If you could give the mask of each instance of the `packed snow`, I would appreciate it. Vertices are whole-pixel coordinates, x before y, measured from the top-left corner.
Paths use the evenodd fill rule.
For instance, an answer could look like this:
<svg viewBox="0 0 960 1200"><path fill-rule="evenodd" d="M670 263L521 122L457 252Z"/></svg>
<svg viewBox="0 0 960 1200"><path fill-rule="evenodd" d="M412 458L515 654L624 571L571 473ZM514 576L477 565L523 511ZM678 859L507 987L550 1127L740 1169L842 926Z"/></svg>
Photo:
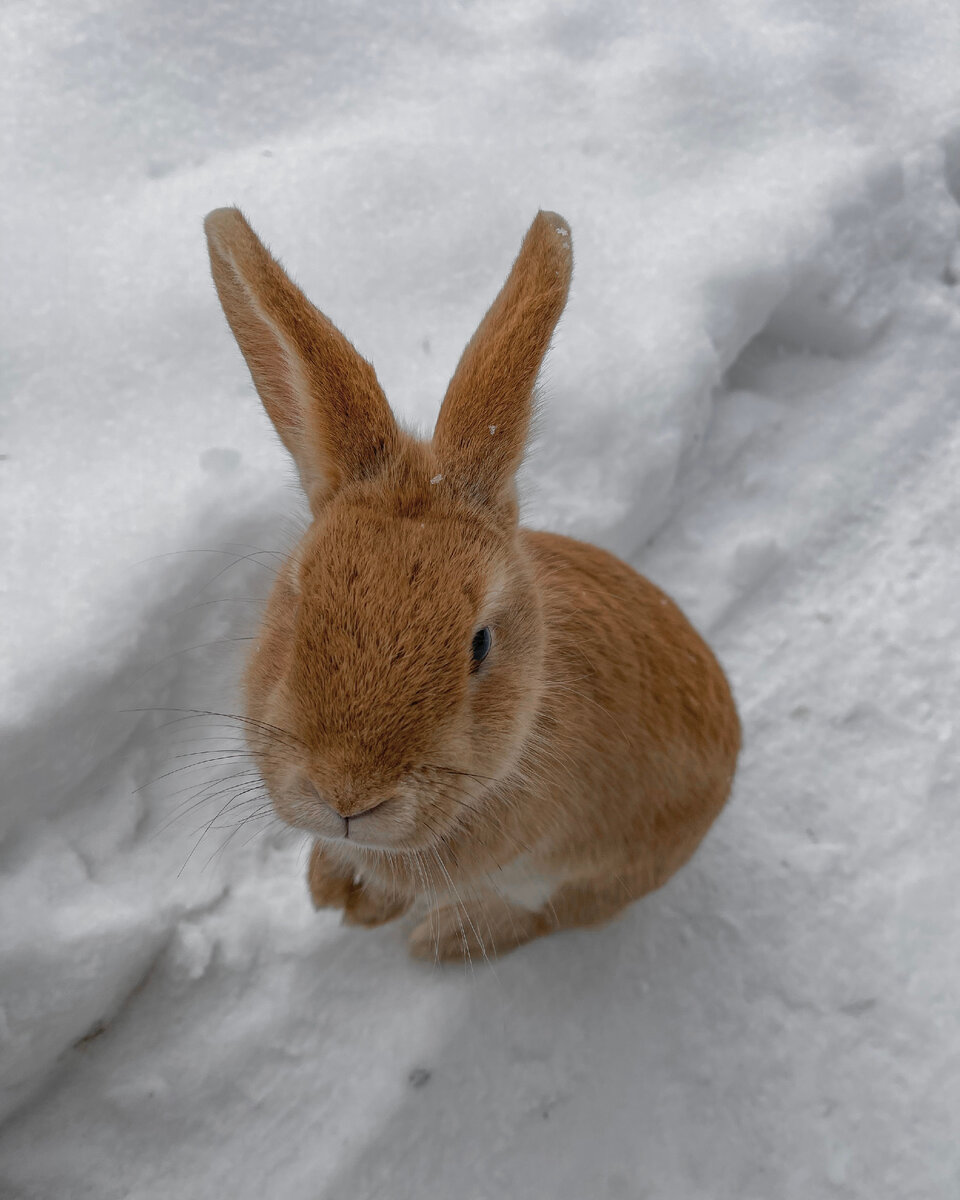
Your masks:
<svg viewBox="0 0 960 1200"><path fill-rule="evenodd" d="M613 1200L955 1200L960 1193L960 403L960 11L936 0L735 0L396 5L8 0L3 19L2 376L0 963L0 1196L7 1200L598 1198ZM539 207L560 211L574 229L574 288L541 381L541 414L523 479L526 521L606 544L671 591L717 650L738 694L746 742L732 802L689 867L606 929L551 936L489 966L429 968L406 957L406 924L349 931L308 904L304 841L270 818L237 734L238 676L271 576L307 520L290 465L261 410L210 283L200 221L206 210L236 202L313 298L371 360L404 421L429 432L449 374Z"/></svg>

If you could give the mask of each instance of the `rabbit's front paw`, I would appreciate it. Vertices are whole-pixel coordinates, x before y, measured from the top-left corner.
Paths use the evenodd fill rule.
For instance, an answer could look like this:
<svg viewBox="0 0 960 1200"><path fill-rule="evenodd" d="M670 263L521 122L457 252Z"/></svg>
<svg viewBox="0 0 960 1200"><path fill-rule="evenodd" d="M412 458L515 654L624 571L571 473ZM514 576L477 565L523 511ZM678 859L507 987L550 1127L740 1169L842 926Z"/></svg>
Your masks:
<svg viewBox="0 0 960 1200"><path fill-rule="evenodd" d="M372 927L384 924L401 916L410 906L411 900L405 897L387 896L360 884L353 886L344 906L343 924Z"/></svg>
<svg viewBox="0 0 960 1200"><path fill-rule="evenodd" d="M462 915L455 906L451 905L438 909L433 909L414 929L409 937L408 948L412 957L423 960L436 962L461 961L483 956L484 950L479 938L472 935L469 925L464 923Z"/></svg>
<svg viewBox="0 0 960 1200"><path fill-rule="evenodd" d="M357 889L352 874L346 874L324 851L322 842L317 841L313 847L308 868L308 887L315 908L346 908L352 892Z"/></svg>
<svg viewBox="0 0 960 1200"><path fill-rule="evenodd" d="M475 961L494 958L508 953L531 939L541 936L552 928L549 918L542 913L521 909L502 902L493 908L478 904L450 904L434 910L412 931L407 945L411 956L423 960L439 962Z"/></svg>

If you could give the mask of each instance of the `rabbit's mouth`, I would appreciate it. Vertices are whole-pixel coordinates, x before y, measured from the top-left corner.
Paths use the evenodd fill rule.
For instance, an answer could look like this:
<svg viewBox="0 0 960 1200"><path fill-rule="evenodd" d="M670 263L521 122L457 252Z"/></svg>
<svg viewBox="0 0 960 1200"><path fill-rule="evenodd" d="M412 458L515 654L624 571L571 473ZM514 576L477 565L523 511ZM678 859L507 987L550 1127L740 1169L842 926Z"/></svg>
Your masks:
<svg viewBox="0 0 960 1200"><path fill-rule="evenodd" d="M273 792L274 806L281 817L288 823L328 842L339 844L344 849L351 847L381 851L400 851L411 846L420 832L415 817L416 799L404 789L396 789L360 800L323 792L305 775L298 773L286 785Z"/></svg>
<svg viewBox="0 0 960 1200"><path fill-rule="evenodd" d="M369 809L344 817L346 828L345 836L349 837L350 825L352 820L355 828L367 817L372 815L385 806L388 802L389 798L375 802Z"/></svg>
<svg viewBox="0 0 960 1200"><path fill-rule="evenodd" d="M377 831L376 824L382 824L370 820L378 815L389 818L390 814L382 812L391 802L392 798L389 797L378 801L368 808L364 810L342 818L343 824L343 838L356 844L373 848L388 848L380 845L377 841L369 842L363 840L372 833L376 836Z"/></svg>
<svg viewBox="0 0 960 1200"><path fill-rule="evenodd" d="M339 814L330 804L325 805L327 812L320 811L318 822L311 825L311 831L328 840L335 841L348 841L357 845L372 848L387 848L375 835L379 831L383 835L382 822L371 822L370 818L377 814L389 803L389 798L379 801L365 811L346 815ZM373 835L374 841L366 840Z"/></svg>

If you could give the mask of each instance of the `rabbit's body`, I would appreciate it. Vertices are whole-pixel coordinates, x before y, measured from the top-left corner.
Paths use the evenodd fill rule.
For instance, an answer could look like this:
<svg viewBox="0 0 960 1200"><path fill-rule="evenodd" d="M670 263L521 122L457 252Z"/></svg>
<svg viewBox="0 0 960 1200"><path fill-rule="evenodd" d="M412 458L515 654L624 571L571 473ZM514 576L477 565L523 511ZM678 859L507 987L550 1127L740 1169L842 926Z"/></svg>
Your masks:
<svg viewBox="0 0 960 1200"><path fill-rule="evenodd" d="M724 675L709 650L671 600L631 568L597 547L553 534L521 531L520 537L538 580L547 630L537 713L513 774L498 786L496 819L481 810L426 859L439 914L424 919L411 944L420 955L460 956L464 939L472 953L504 949L557 928L601 923L668 879L691 856L728 797L739 746L739 726ZM346 892L348 920L370 924L399 915L424 889L423 864L411 859L405 867L348 842L318 845L310 875L314 897L323 905L330 877L364 881Z"/></svg>
<svg viewBox="0 0 960 1200"><path fill-rule="evenodd" d="M395 427L370 368L285 277L235 210L222 210L207 220L215 281L268 412L296 460L316 518L274 588L247 676L248 739L280 816L318 835L308 873L314 903L342 907L349 923L380 924L424 900L429 910L411 936L412 953L443 958L498 953L557 928L600 923L664 881L690 857L728 797L739 746L739 724L726 680L714 657L671 600L612 554L565 537L517 529L513 476L523 454L535 377L566 295L571 263L568 231L559 218L543 213L534 223L511 275L460 362L430 444L417 441Z"/></svg>

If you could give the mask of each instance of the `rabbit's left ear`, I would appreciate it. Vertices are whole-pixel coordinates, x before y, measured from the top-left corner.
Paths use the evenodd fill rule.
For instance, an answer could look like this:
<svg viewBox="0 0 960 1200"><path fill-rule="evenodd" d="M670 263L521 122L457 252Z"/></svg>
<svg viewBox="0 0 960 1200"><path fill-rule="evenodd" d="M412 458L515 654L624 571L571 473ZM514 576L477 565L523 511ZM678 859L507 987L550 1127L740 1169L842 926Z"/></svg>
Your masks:
<svg viewBox="0 0 960 1200"><path fill-rule="evenodd" d="M498 506L513 497L513 476L521 463L532 414L534 385L557 322L565 305L572 272L572 245L569 225L555 213L540 211L530 227L507 280L465 350L449 384L433 435L433 446L452 483L459 482L466 492L482 503Z"/></svg>
<svg viewBox="0 0 960 1200"><path fill-rule="evenodd" d="M315 308L266 249L237 208L223 208L208 214L205 223L212 273L224 312L246 361L265 408L280 437L296 463L305 492L315 513L345 481L375 475L398 447L399 431L372 367L322 313Z"/></svg>

